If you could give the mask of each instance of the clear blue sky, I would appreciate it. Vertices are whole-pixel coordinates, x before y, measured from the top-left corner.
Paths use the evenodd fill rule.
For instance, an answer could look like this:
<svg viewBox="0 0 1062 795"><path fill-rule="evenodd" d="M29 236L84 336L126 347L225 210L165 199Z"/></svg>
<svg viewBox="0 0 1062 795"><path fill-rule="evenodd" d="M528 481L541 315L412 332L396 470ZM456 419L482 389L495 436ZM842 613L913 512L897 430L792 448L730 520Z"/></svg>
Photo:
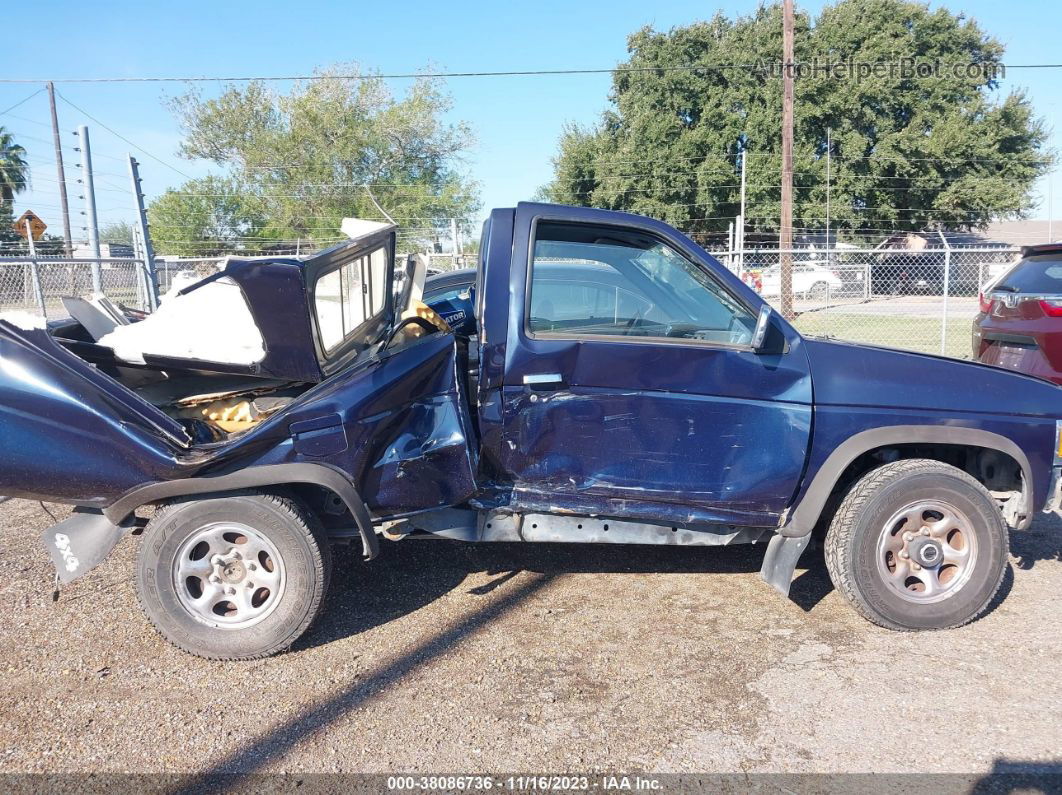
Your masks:
<svg viewBox="0 0 1062 795"><path fill-rule="evenodd" d="M32 78L207 75L218 76L309 74L316 67L350 59L381 72L503 70L612 67L625 58L626 35L646 24L662 30L712 16L717 6L676 0L588 2L483 3L339 3L267 0L246 3L188 0L178 3L106 2L91 4L45 1L27 7L27 36L19 35L19 23L9 15L9 30L0 53L0 76ZM529 198L549 177L558 134L567 120L590 124L607 104L609 75L455 78L447 82L454 101L453 118L470 122L479 141L467 161L468 172L480 182L484 210ZM195 176L209 172L209 166L176 158L179 130L161 100L183 91L183 84L60 84L57 89L75 105L179 171ZM1062 28L1062 3L1030 0L951 0L943 5L972 16L1007 47L1007 62L1060 62L1057 35ZM16 212L31 207L49 223L51 232L61 232L46 95L42 92L0 119L28 150L34 188L17 199ZM76 139L67 132L83 122L91 126L100 221L132 218L124 154L131 147L62 101L58 104L69 180L75 179ZM1052 129L1052 147L1061 151L1062 70L1012 70L1003 87L1026 87L1038 112ZM141 164L145 190L150 197L185 180L179 172L134 149ZM40 86L2 84L0 88L0 112L35 91ZM751 0L733 0L717 8L728 14L752 12L757 4ZM1053 178L1055 217L1062 217L1062 178ZM76 182L71 193L72 210L81 211ZM393 80L392 90L404 92L408 81ZM814 14L823 3L797 3ZM1047 217L1046 200L1034 216ZM205 84L206 94L220 90L216 84Z"/></svg>

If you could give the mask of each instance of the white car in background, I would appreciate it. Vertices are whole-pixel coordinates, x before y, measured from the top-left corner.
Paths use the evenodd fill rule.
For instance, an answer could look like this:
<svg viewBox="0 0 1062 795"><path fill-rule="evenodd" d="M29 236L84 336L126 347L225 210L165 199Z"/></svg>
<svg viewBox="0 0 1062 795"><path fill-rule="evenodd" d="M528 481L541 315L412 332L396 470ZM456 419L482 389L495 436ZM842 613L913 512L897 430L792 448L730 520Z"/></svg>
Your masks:
<svg viewBox="0 0 1062 795"><path fill-rule="evenodd" d="M842 280L830 270L814 262L794 262L792 268L792 287L794 296L817 300L825 300L828 294L840 292L843 286ZM762 285L759 291L764 297L779 296L781 292L781 281L780 266L776 264L764 269L761 273Z"/></svg>

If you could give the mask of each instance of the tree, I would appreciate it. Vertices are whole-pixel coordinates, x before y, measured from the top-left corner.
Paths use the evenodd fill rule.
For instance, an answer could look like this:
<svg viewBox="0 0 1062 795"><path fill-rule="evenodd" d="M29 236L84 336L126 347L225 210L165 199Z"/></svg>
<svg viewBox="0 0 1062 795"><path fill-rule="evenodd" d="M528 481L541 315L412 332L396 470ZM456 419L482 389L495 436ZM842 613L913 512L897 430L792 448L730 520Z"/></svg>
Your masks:
<svg viewBox="0 0 1062 795"><path fill-rule="evenodd" d="M232 252L239 246L251 243L251 248L260 248L264 240L276 238L276 232L268 228L260 201L231 178L210 176L186 182L179 190L169 190L150 204L148 214L153 244L161 252L183 256L216 256Z"/></svg>
<svg viewBox="0 0 1062 795"><path fill-rule="evenodd" d="M117 244L133 245L134 241L134 236L133 225L126 221L114 221L106 224L101 228L99 235L100 241L104 243Z"/></svg>
<svg viewBox="0 0 1062 795"><path fill-rule="evenodd" d="M12 228L14 218L13 211L13 197L27 188L29 183L29 168L24 158L26 153L23 147L15 143L12 136L0 125L0 244L5 248L10 248L22 240Z"/></svg>
<svg viewBox="0 0 1062 795"><path fill-rule="evenodd" d="M825 226L827 129L831 134L831 224L857 238L878 240L887 229L920 229L936 224L958 229L980 228L997 217L1020 216L1033 206L1032 185L1050 167L1045 128L1020 90L1001 97L997 74L990 68L975 68L953 77L953 64L997 64L1004 48L968 18L903 0L840 0L815 19L797 14L795 60L807 68L822 64L818 74L796 74L794 225L818 231ZM692 233L721 232L739 212L740 152L747 152L747 219L751 229L778 231L781 103L781 9L775 4L734 20L722 16L664 33L645 28L628 37L629 70L615 73L610 108L594 128L567 127L562 133L547 196L555 201L636 211L659 217ZM885 65L866 75L825 74L825 65L849 62ZM919 76L913 68L938 63L934 76ZM907 73L898 67L908 57Z"/></svg>
<svg viewBox="0 0 1062 795"><path fill-rule="evenodd" d="M194 92L178 98L171 104L185 131L181 155L209 160L228 169L226 190L205 190L198 180L175 192L185 198L162 197L152 205L155 241L177 240L183 236L164 234L159 225L163 218L174 228L183 225L196 235L202 231L185 213L201 218L209 216L226 221L207 230L234 245L253 245L261 241L248 238L299 240L324 244L339 239L341 219L350 216L383 219L377 204L416 240L430 239L447 228L451 217L465 222L477 208L476 186L460 172L461 159L473 142L470 130L465 124L449 125L441 119L451 104L432 79L417 80L402 99L393 98L381 79L369 76L359 79L343 76L357 73L356 66L338 66L320 73L321 78L296 84L288 94L275 94L262 81L226 89L218 98L206 99ZM249 216L247 205L233 205L237 193L252 204ZM221 202L214 210L207 209L212 202Z"/></svg>
<svg viewBox="0 0 1062 795"><path fill-rule="evenodd" d="M14 196L27 188L29 180L29 167L24 158L26 153L23 147L15 143L11 135L0 125L0 199L10 212Z"/></svg>

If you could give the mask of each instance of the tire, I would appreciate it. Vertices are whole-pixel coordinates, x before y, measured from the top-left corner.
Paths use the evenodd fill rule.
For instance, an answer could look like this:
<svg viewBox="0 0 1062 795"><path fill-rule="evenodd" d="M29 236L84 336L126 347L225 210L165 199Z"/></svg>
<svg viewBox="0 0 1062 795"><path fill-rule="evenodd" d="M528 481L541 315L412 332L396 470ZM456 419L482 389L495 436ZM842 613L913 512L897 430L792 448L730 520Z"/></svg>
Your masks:
<svg viewBox="0 0 1062 795"><path fill-rule="evenodd" d="M1001 585L1009 552L1007 528L996 503L982 484L961 470L934 460L914 459L889 463L866 474L852 487L837 509L825 538L825 558L830 577L842 596L866 619L882 627L899 631L945 629L960 626L978 618L987 608ZM940 561L936 567L926 564L931 560Z"/></svg>
<svg viewBox="0 0 1062 795"><path fill-rule="evenodd" d="M807 292L805 297L809 300L821 301L825 301L827 297L829 288L828 283L824 281L820 281L813 284Z"/></svg>
<svg viewBox="0 0 1062 795"><path fill-rule="evenodd" d="M158 631L172 644L195 655L215 660L247 660L273 655L289 648L309 627L321 609L330 576L332 554L323 530L316 518L296 501L271 494L251 492L176 502L163 509L147 525L137 562L137 591L142 608Z"/></svg>

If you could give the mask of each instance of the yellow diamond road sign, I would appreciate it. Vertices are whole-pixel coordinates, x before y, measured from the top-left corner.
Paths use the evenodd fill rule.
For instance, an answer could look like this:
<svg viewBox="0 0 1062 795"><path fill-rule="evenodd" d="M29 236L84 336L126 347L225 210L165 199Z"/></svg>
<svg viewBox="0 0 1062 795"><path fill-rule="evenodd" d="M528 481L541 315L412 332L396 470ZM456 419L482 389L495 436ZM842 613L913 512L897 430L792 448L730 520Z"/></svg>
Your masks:
<svg viewBox="0 0 1062 795"><path fill-rule="evenodd" d="M27 238L27 221L34 240L40 240L47 226L36 214L29 210L26 210L13 225L14 230L23 238Z"/></svg>

